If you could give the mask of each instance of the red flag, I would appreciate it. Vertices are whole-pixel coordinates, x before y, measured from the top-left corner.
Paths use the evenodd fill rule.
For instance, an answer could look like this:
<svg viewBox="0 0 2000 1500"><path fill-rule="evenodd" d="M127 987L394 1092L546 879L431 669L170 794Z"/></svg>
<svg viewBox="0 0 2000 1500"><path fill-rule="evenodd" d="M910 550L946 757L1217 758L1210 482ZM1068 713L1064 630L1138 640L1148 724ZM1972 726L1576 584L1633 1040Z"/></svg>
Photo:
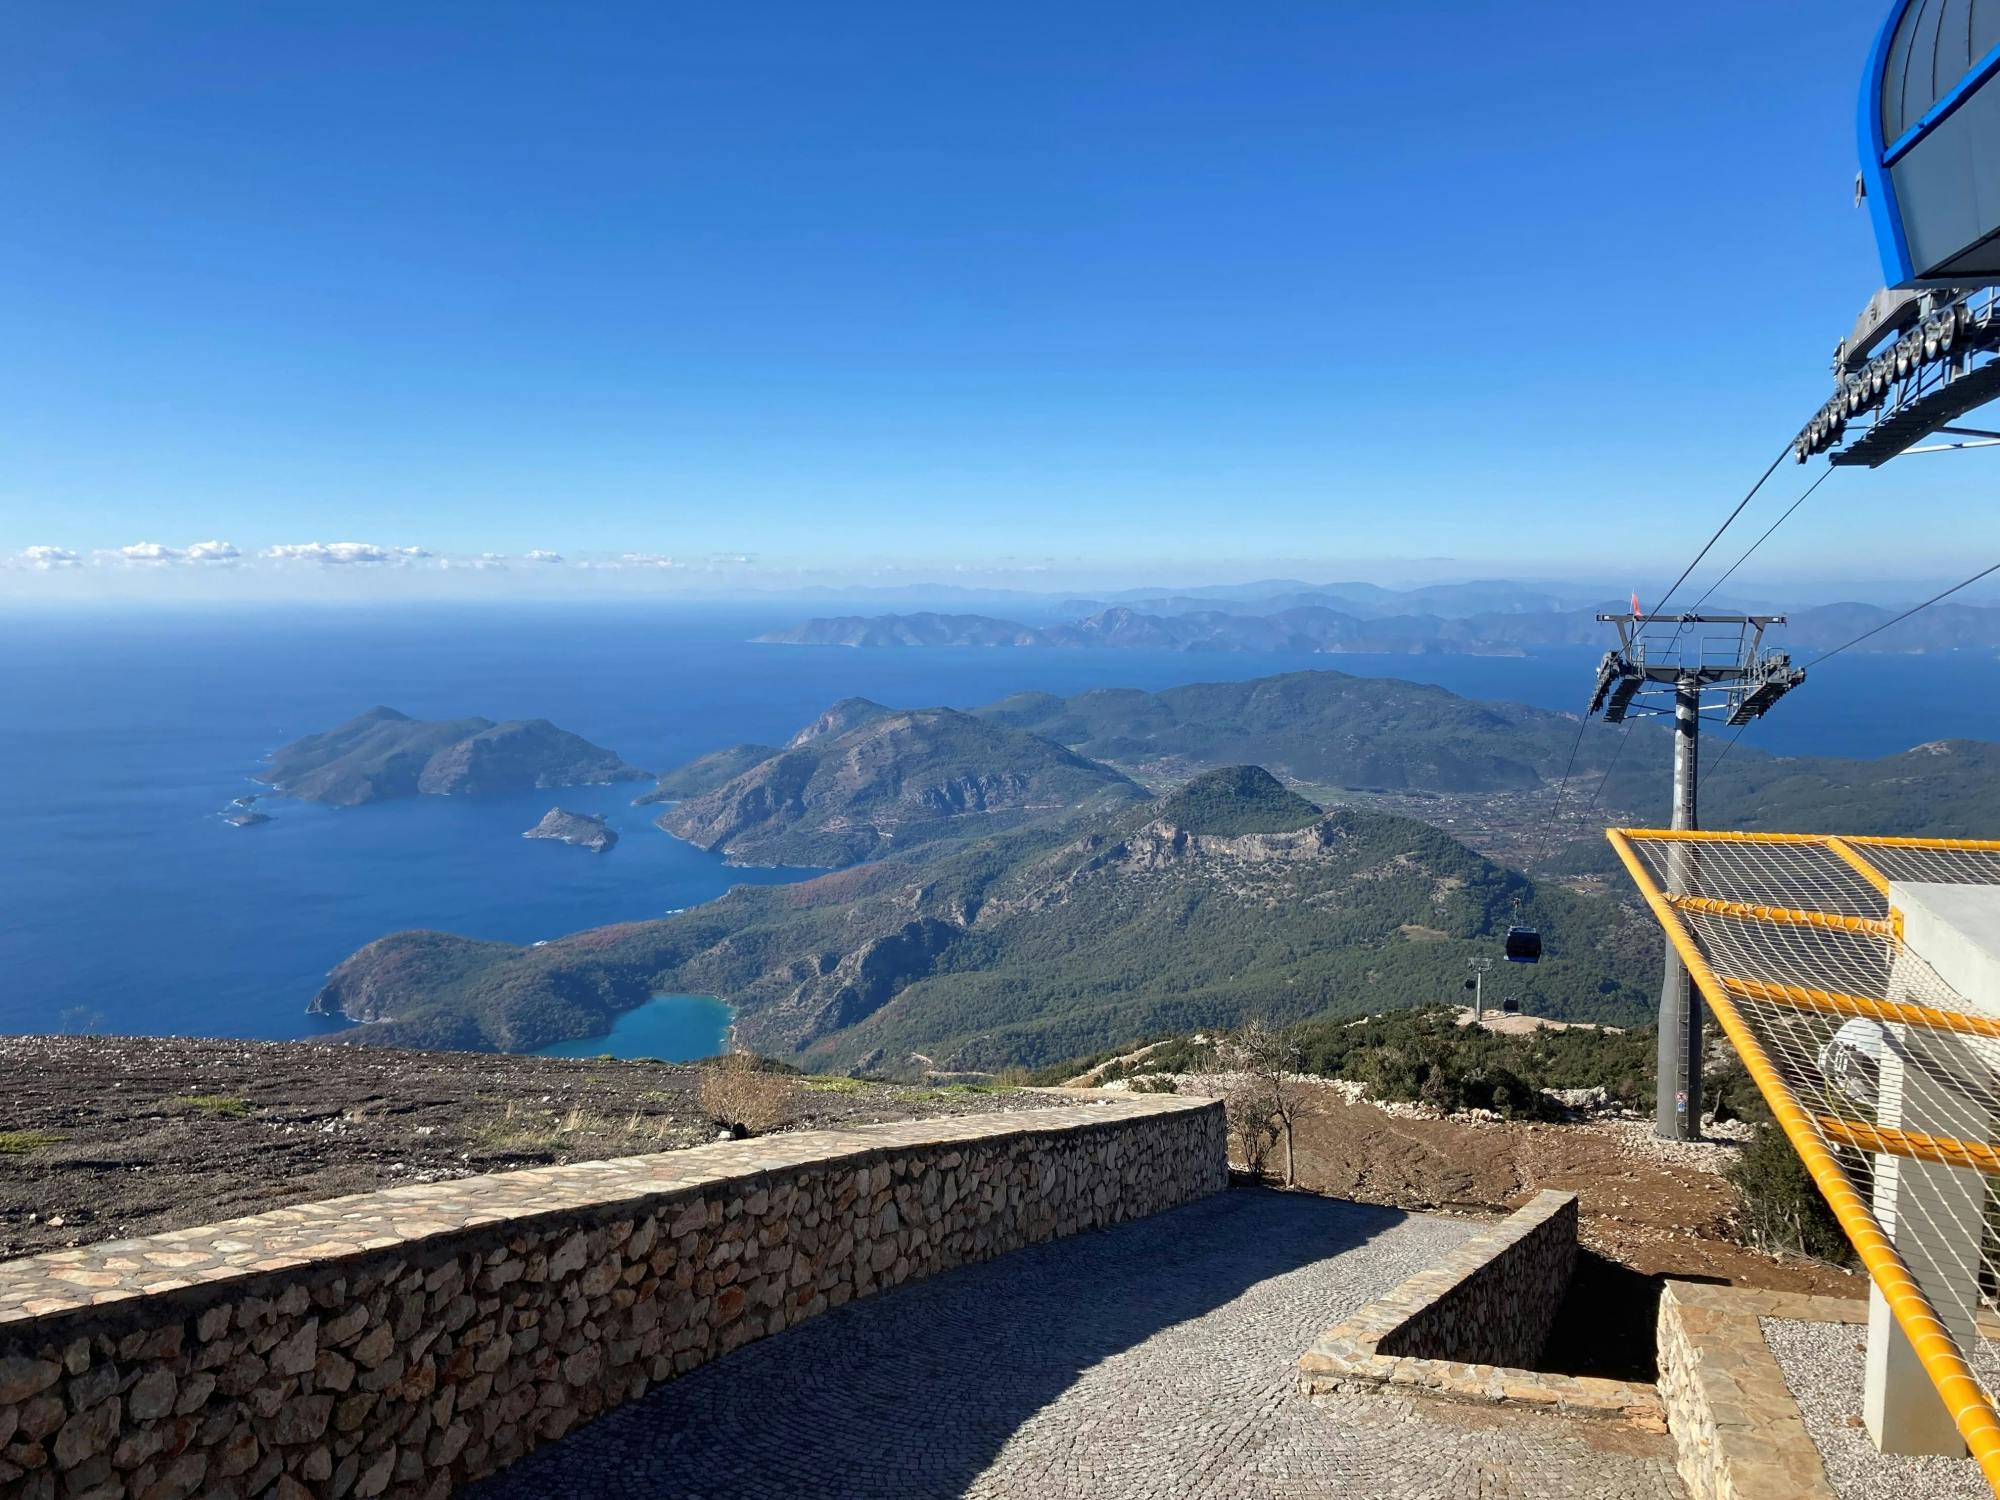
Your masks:
<svg viewBox="0 0 2000 1500"><path fill-rule="evenodd" d="M1635 590L1631 596L1631 608L1632 614L1635 619L1641 617L1642 612L1639 600Z"/></svg>

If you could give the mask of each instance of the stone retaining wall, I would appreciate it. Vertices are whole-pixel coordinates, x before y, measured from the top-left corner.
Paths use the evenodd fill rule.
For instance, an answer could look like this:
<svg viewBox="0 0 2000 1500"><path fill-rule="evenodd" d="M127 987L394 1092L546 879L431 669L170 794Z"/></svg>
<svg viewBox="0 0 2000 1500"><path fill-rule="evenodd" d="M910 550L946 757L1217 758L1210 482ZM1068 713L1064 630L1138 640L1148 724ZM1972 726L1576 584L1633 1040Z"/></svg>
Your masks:
<svg viewBox="0 0 2000 1500"><path fill-rule="evenodd" d="M1678 1470L1693 1500L1837 1500L1821 1459L1783 1373L1765 1339L1759 1319L1767 1317L1866 1325L1866 1301L1668 1281L1660 1299L1658 1326L1659 1387L1676 1449Z"/></svg>
<svg viewBox="0 0 2000 1500"><path fill-rule="evenodd" d="M1224 1114L1217 1101L1123 1095L1059 1109L786 1135L664 1154L392 1189L195 1229L0 1263L0 1494L11 1500L226 1500L441 1496L663 1381L857 1297L1057 1236L1117 1224L1226 1187Z"/></svg>
<svg viewBox="0 0 2000 1500"><path fill-rule="evenodd" d="M1467 1242L1438 1266L1412 1279L1376 1305L1379 1315L1395 1320L1376 1345L1379 1354L1521 1366L1538 1359L1568 1288L1576 1257L1578 1202L1576 1195L1545 1190L1502 1222Z"/></svg>
<svg viewBox="0 0 2000 1500"><path fill-rule="evenodd" d="M1577 1196L1547 1190L1505 1220L1462 1244L1435 1267L1414 1276L1322 1335L1299 1360L1301 1390L1312 1396L1372 1386L1392 1386L1465 1399L1526 1404L1580 1412L1620 1415L1658 1431L1664 1422L1657 1394L1646 1384L1549 1373L1522 1368L1539 1357L1567 1289L1576 1256Z"/></svg>

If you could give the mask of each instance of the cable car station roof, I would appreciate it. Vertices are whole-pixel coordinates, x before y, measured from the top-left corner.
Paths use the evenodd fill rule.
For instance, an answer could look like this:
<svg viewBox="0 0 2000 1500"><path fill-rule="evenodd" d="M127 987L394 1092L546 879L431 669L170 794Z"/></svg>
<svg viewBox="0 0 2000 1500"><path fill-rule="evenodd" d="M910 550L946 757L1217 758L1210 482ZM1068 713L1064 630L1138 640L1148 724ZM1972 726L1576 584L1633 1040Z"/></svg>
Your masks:
<svg viewBox="0 0 2000 1500"><path fill-rule="evenodd" d="M2000 87L1991 86L2000 69L2000 0L1898 0L1888 15L1865 71L1860 108L1862 174L1889 286L1969 286L1991 284L2000 271L2000 212L1991 192L2000 179L2000 153L1994 128L2000 124Z"/></svg>

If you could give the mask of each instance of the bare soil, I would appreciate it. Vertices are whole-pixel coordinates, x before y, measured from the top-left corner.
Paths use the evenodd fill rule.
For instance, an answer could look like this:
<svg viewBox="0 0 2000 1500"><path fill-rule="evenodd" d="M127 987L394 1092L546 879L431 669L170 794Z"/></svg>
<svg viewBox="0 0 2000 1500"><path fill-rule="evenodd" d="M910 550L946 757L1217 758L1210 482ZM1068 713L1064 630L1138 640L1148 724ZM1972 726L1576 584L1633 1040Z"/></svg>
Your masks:
<svg viewBox="0 0 2000 1500"><path fill-rule="evenodd" d="M179 1228L390 1186L561 1162L660 1152L712 1141L719 1134L697 1097L701 1070L690 1065L218 1040L85 1037L0 1037L0 1259ZM810 1079L798 1081L793 1130L1062 1105L1061 1094L997 1088L896 1086Z"/></svg>
<svg viewBox="0 0 2000 1500"><path fill-rule="evenodd" d="M1586 1248L1649 1279L1667 1276L1839 1296L1863 1296L1864 1279L1817 1261L1773 1258L1736 1242L1737 1193L1724 1179L1701 1167L1661 1159L1624 1134L1579 1124L1479 1123L1449 1118L1412 1118L1317 1090L1297 1130L1297 1186L1345 1198L1411 1209L1485 1215L1511 1210L1545 1188L1578 1193L1581 1242Z"/></svg>

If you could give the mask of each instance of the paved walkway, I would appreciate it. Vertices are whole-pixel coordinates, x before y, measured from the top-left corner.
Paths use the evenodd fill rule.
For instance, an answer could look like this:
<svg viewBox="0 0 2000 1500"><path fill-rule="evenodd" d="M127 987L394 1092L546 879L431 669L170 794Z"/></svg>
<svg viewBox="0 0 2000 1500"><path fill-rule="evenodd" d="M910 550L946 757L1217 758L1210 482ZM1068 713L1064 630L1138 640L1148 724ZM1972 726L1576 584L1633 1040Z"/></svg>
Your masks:
<svg viewBox="0 0 2000 1500"><path fill-rule="evenodd" d="M1238 1190L1118 1228L1023 1251L860 1302L730 1355L581 1430L466 1494L479 1500L779 1500L914 1500L918 1497L1276 1500L1513 1500L1682 1500L1666 1441L1605 1420L1567 1419L1373 1394L1312 1403L1297 1394L1294 1360L1319 1332L1455 1245L1471 1231L1463 1224L1295 1195Z"/></svg>

